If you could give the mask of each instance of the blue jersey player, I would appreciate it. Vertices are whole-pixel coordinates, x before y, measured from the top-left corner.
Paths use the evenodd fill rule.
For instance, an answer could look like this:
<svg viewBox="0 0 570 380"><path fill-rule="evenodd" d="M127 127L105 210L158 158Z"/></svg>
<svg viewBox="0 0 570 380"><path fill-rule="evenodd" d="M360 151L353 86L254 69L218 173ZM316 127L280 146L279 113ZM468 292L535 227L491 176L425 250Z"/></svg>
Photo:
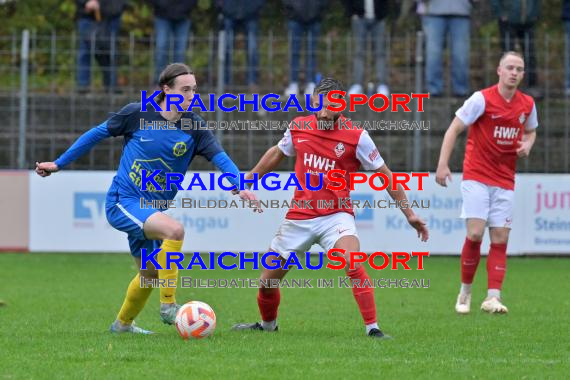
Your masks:
<svg viewBox="0 0 570 380"><path fill-rule="evenodd" d="M196 90L196 79L190 68L183 64L175 63L166 67L160 76L159 83L162 91L155 100L163 111L157 112L151 105L142 113L140 103L132 103L127 105L104 122L85 133L64 153L54 162L36 163L36 174L44 177L56 172L78 158L102 140L109 137L124 136L124 145L118 171L107 194L106 203L106 215L109 222L114 228L127 233L131 252L139 268L141 267L141 247L151 251L160 247L157 260L161 267L166 268L166 252L181 252L184 236L183 225L157 208L141 208L141 198L148 200L171 200L176 196L176 190L154 191L141 191L141 169L150 173L158 168L165 172L185 173L194 156L201 155L210 161L221 171L238 175L239 171L215 138L211 131L191 128L187 130L181 130L180 118L193 119L192 126L204 121L197 114L190 112L178 112L175 106L166 109L166 95L177 94L183 96L182 109L188 109ZM111 332L151 333L134 325L134 319L143 308L151 292L152 287L141 287L141 278L160 279L175 285L177 278L177 269L156 269L152 268L139 271L128 287L127 295L115 321L111 326ZM163 323L173 324L178 307L175 298L176 287L160 287L160 315ZM140 129L141 119L148 124L154 122L167 122L176 123L176 130L154 129ZM243 189L238 195L244 200L256 201L255 194ZM237 180L232 183L238 185Z"/></svg>

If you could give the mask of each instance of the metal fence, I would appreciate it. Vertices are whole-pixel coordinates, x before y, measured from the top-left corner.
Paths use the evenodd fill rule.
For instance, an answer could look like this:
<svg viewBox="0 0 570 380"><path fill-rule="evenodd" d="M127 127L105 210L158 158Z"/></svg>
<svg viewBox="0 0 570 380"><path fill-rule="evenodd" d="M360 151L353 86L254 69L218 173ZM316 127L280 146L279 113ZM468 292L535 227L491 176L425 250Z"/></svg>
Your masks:
<svg viewBox="0 0 570 380"><path fill-rule="evenodd" d="M67 148L81 133L104 120L110 111L115 111L126 103L140 99L140 90L154 88L154 42L152 38L137 38L132 34L117 38L117 64L119 93L105 93L102 86L100 68L92 61L92 90L87 94L78 94L76 85L77 36L73 35L39 35L32 31L29 36L29 57L27 70L22 70L22 33L0 36L0 106L6 125L0 131L0 168L18 168L18 153L23 168L31 168L36 160L53 160ZM564 40L546 35L536 39L539 88L544 97L538 102L540 128L537 142L531 156L519 165L520 171L545 172L568 172L570 168L570 105L565 93L565 64L568 60ZM463 99L443 97L426 101L426 112L416 116L430 123L430 129L419 134L412 131L370 131L391 166L398 170L435 170L443 133ZM234 84L228 87L219 82L219 72L218 35L212 33L205 37L191 37L185 57L196 73L200 93L245 92L249 90L245 83L246 61L245 42L242 36L235 41L233 69ZM417 34L410 32L404 34L388 36L386 44L391 92L408 93L418 91L418 75L423 70L420 57L416 57ZM287 85L289 52L288 37L270 33L259 37L259 93L282 93ZM267 148L281 137L280 131L249 131L218 132L225 148L242 169L250 168ZM327 34L320 40L317 55L319 73L336 77L349 84L353 67L351 34L338 36ZM471 39L470 83L473 90L496 83L496 66L500 53L499 40L491 38ZM72 166L77 169L115 169L121 153L122 143L110 138ZM230 113L223 114L224 120L290 120L296 114L264 115L250 111L244 114ZM378 114L363 109L350 116L358 120L410 120L415 116L389 113ZM459 143L453 156L452 170L461 170L463 149ZM365 84L372 81L373 62L372 53L368 48L366 79ZM198 169L210 168L208 163L197 161L194 167ZM281 169L292 169L292 163L287 161ZM204 114L205 119L214 119L216 115ZM301 57L301 78L303 74L303 57ZM27 74L27 83L21 82Z"/></svg>

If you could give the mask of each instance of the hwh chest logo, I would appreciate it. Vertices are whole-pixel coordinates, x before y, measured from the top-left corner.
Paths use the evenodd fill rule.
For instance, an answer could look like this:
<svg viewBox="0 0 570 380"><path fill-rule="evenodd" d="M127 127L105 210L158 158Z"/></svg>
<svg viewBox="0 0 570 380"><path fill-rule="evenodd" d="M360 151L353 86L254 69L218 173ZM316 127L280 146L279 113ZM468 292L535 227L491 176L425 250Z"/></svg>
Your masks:
<svg viewBox="0 0 570 380"><path fill-rule="evenodd" d="M305 166L319 170L323 170L327 171L331 170L335 168L336 161L310 153L304 153L304 164Z"/></svg>
<svg viewBox="0 0 570 380"><path fill-rule="evenodd" d="M519 128L513 127L496 126L494 132L493 137L497 139L514 139L518 138L518 137L520 130Z"/></svg>

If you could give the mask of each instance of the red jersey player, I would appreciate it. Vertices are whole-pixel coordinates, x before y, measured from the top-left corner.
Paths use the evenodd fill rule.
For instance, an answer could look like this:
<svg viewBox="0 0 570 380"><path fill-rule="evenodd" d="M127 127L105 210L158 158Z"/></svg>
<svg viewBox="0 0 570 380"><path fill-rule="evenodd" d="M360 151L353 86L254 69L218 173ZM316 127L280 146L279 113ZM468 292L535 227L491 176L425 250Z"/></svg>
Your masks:
<svg viewBox="0 0 570 380"><path fill-rule="evenodd" d="M327 182L326 173L333 169L345 170L347 184L349 172L356 172L362 164L363 169L384 173L391 179L392 174L379 153L374 143L366 131L353 129L339 129L339 119L344 116L326 109L330 102L325 97L330 91L343 89L341 83L331 78L325 78L315 88L312 101L314 107L319 105L319 94L323 94L323 108L313 115L297 119L302 126L304 120L310 123L314 130L290 128L278 144L268 150L246 178L252 178L254 172L261 177L275 169L285 156L296 156L295 171L302 188L306 190L305 181L305 173L311 173L311 186L317 186L319 173L323 174L323 188L317 191L305 190L295 192L294 200L313 200L313 209L303 208L291 208L271 243L270 250L279 254L282 262L281 268L272 270L264 268L261 274L261 280L282 279L286 274L283 265L292 252L303 255L313 244L318 243L327 251L334 248L343 249L347 252L360 251L360 246L352 208L345 207L338 199L349 197L349 190L334 191L326 189ZM262 282L257 299L262 321L259 323L234 325L235 330L254 330L277 331L276 319L280 300L280 288L264 287ZM385 337L377 323L373 287L353 287L352 291L365 323L368 336L379 338ZM428 231L425 223L409 209L401 209L410 225L417 230L418 236L425 242L428 238ZM353 270L348 270L348 263L345 271L352 280L360 280L360 285L369 278L363 266L357 264ZM404 191L400 185L396 191L387 190L392 198L398 200L407 199ZM326 209L315 207L317 200L333 200L335 207ZM332 122L334 126L333 130L317 129L317 122ZM346 121L347 125L351 126L350 121Z"/></svg>
<svg viewBox="0 0 570 380"><path fill-rule="evenodd" d="M447 186L446 179L452 179L448 163L457 136L469 127L464 163L463 179L461 186L463 201L461 217L466 219L467 233L461 254L461 288L455 307L457 312L463 315L470 312L471 286L480 258L480 248L486 225L488 225L491 243L487 264L488 284L488 294L480 309L490 313L507 313L508 309L501 301L501 290L506 268L506 254L508 239L513 217L514 185L517 158L528 156L536 138L537 112L533 98L516 89L524 76L524 62L522 56L515 52L508 52L502 55L497 71L499 78L498 84L474 93L457 112L443 140L436 176L436 182L442 186Z"/></svg>

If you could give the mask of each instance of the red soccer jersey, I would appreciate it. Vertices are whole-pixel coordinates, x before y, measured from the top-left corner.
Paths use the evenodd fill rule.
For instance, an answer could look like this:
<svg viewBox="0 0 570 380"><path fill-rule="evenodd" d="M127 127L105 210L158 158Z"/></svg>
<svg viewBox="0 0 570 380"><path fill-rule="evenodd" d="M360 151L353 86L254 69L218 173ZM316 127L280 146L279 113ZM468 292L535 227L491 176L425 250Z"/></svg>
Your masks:
<svg viewBox="0 0 570 380"><path fill-rule="evenodd" d="M354 215L352 208L349 201L343 204L340 199L348 199L350 195L349 173L358 171L361 165L367 170L375 170L383 166L384 162L368 133L361 129L352 129L351 121L341 116L337 122L331 130L319 129L315 115L295 118L277 146L288 156L296 156L295 173L303 190L296 190L293 199L300 202L309 201L312 208L306 207L302 208L293 206L287 213L286 218L296 220L308 219L340 212L347 212ZM345 180L348 188L338 191L326 189L328 182L326 175L332 169L346 170ZM319 190L308 190L306 186L306 173L310 173L310 185L314 187L319 183L319 173L323 174L323 187ZM333 207L318 207L318 200L333 201Z"/></svg>
<svg viewBox="0 0 570 380"><path fill-rule="evenodd" d="M469 127L464 163L463 180L474 180L491 186L495 186L510 190L514 190L514 185L517 157L516 149L518 148L517 142L522 140L525 129L532 129L538 127L536 109L533 98L517 90L510 102L504 99L498 91L498 86L494 85L481 91L475 92L456 113L457 117L463 121Z"/></svg>

